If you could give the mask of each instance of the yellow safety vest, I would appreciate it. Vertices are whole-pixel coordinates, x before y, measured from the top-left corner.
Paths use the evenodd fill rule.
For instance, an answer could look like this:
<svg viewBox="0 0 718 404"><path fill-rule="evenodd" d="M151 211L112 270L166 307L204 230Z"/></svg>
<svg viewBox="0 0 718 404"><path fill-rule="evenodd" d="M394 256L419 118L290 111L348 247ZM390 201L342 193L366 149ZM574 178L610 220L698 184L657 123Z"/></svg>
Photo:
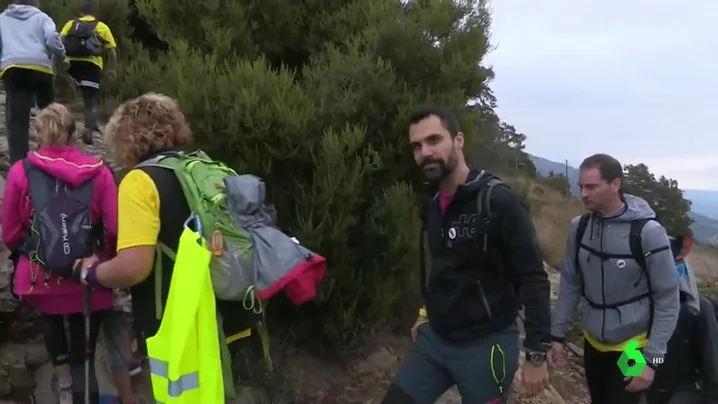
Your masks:
<svg viewBox="0 0 718 404"><path fill-rule="evenodd" d="M173 270L168 297L158 332L146 341L149 357L152 388L155 401L162 404L221 404L225 402L215 301L209 270L211 252L204 246L197 243L203 238L195 231L185 228L181 236Z"/></svg>

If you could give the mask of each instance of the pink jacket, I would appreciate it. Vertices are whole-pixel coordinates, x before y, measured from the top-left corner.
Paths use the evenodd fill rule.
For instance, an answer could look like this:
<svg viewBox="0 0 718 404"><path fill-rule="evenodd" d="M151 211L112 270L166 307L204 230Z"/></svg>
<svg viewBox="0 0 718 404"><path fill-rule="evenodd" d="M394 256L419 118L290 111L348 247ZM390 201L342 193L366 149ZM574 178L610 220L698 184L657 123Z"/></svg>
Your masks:
<svg viewBox="0 0 718 404"><path fill-rule="evenodd" d="M102 221L104 226L107 250L98 254L101 259L108 259L115 255L117 232L117 189L112 171L98 159L85 154L75 147L47 147L28 154L29 160L36 166L71 186L78 186L90 179L94 179L91 213L92 224ZM82 312L82 300L84 288L76 281L49 276L26 256L20 256L16 263L14 275L14 291L26 302L44 314L70 314ZM28 181L22 161L18 161L10 168L4 193L1 220L3 242L12 253L24 243L25 233L30 227L31 203L29 197ZM91 304L93 311L110 309L112 305L112 294L111 289L92 289Z"/></svg>

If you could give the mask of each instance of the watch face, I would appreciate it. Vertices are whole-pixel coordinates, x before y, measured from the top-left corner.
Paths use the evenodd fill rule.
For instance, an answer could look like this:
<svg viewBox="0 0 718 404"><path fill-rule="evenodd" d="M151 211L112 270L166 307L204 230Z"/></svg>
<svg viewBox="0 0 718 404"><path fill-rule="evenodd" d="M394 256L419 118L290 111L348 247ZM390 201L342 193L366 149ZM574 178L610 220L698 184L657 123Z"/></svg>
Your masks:
<svg viewBox="0 0 718 404"><path fill-rule="evenodd" d="M545 362L546 358L546 354L542 352L527 352L527 360L533 364L542 364Z"/></svg>

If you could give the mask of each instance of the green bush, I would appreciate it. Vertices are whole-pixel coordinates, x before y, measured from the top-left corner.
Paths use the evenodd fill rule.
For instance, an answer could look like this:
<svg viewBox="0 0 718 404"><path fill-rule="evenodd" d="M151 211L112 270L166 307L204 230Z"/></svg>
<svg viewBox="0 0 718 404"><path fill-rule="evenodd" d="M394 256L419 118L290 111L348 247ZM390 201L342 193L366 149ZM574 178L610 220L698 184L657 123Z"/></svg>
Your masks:
<svg viewBox="0 0 718 404"><path fill-rule="evenodd" d="M104 0L97 1L96 12L97 16L107 24L113 33L118 44L118 69L122 69L122 64L127 60L135 58L135 54L145 52L131 41L132 28L128 22L132 13L129 0ZM58 0L48 1L41 1L41 9L47 13L55 21L58 32L62 29L66 22L79 16L79 9L86 0ZM59 101L66 102L74 101L72 87L72 83L66 73L60 72L56 77L56 90L58 94ZM119 80L115 82L104 82L101 90L104 96L113 97L118 93L123 84ZM11 0L0 0L0 6L4 9L14 1Z"/></svg>
<svg viewBox="0 0 718 404"><path fill-rule="evenodd" d="M214 157L267 180L269 200L278 207L280 226L328 259L328 273L317 301L296 308L277 303L271 315L275 318L291 317L292 332L299 338L348 349L376 326L395 322L397 313L416 312L418 287L418 210L417 173L408 142L408 113L424 102L446 106L457 112L469 144L481 144L476 132L482 113L465 107L468 101L492 98L488 85L493 72L479 65L488 48L489 13L482 1L431 1L365 0L345 1L208 0L203 2L182 0L135 0L138 15L133 15L125 0L103 1L104 17L121 39L119 81L105 88L105 97L114 100L137 96L150 90L175 97L189 117L198 145ZM138 46L154 33L170 47L168 51ZM61 16L62 1L47 7L53 16ZM139 34L137 16L150 26Z"/></svg>

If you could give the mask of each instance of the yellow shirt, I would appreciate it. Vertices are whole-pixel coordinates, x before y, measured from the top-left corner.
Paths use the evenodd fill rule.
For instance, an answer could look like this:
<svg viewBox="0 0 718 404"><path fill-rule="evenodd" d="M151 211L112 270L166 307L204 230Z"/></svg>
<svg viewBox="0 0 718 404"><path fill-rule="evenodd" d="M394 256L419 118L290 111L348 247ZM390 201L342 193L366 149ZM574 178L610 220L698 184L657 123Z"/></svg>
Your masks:
<svg viewBox="0 0 718 404"><path fill-rule="evenodd" d="M120 183L118 191L118 233L117 250L141 246L153 246L157 244L160 228L160 200L158 191L154 182L144 171L135 169L129 172Z"/></svg>
<svg viewBox="0 0 718 404"><path fill-rule="evenodd" d="M634 340L638 340L638 348L644 348L647 344L648 340L647 333L644 333L628 340L622 342L618 344L612 344L604 343L593 337L588 332L584 330L584 336L587 342L591 344L597 351L602 352L620 352L624 351L629 341Z"/></svg>
<svg viewBox="0 0 718 404"><path fill-rule="evenodd" d="M103 41L105 50L107 50L116 48L116 41L109 27L103 21L97 21L96 30L97 33ZM68 60L73 61L84 61L92 63L103 69L103 60L101 56L89 56L87 57L68 57ZM67 22L62 29L60 33L61 37L66 37L69 33L75 20L74 19ZM91 22L96 21L96 18L92 16L84 16L79 18L80 21L87 22Z"/></svg>
<svg viewBox="0 0 718 404"><path fill-rule="evenodd" d="M117 248L118 252L124 249L141 246L153 246L157 245L160 229L160 197L155 183L147 173L138 169L133 169L124 176L118 188L118 233ZM230 343L251 336L251 329L247 329L226 337L226 342Z"/></svg>
<svg viewBox="0 0 718 404"><path fill-rule="evenodd" d="M33 65L13 64L12 64L7 66L1 71L0 72L0 78L8 69L13 68L19 68L36 71L52 75L54 75L53 69L49 69L42 66Z"/></svg>

